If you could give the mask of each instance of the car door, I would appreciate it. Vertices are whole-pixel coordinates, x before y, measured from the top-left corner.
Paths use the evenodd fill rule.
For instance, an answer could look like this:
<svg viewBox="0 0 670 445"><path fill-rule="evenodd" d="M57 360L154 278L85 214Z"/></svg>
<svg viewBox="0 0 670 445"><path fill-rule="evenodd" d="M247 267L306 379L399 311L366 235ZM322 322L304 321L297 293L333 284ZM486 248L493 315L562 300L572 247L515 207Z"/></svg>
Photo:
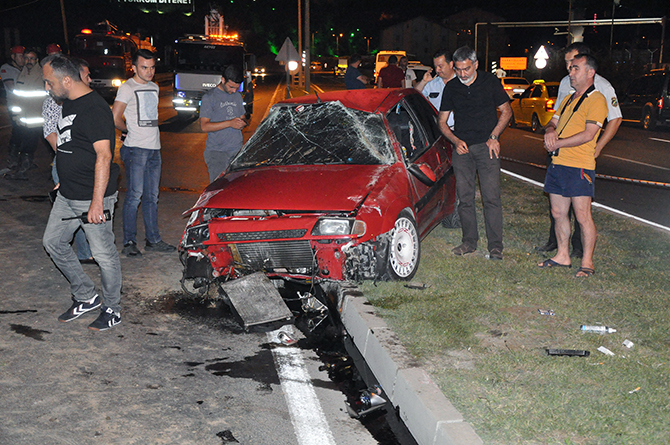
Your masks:
<svg viewBox="0 0 670 445"><path fill-rule="evenodd" d="M442 135L437 124L437 112L421 94L414 94L407 97L391 110L389 122L398 120L404 128L399 131L394 130L399 141L403 147L403 161L407 168L419 169L435 176L433 184L427 184L414 174L407 172L413 195L414 209L417 219L417 226L421 237L432 227L436 219L441 217L445 201L445 193L448 180L453 180L453 172L451 168L451 146Z"/></svg>
<svg viewBox="0 0 670 445"><path fill-rule="evenodd" d="M530 125L530 118L532 110L532 102L530 99L531 94L534 90L534 87L530 86L524 91L519 99L519 109L518 116L519 117L515 116L515 120L519 123Z"/></svg>

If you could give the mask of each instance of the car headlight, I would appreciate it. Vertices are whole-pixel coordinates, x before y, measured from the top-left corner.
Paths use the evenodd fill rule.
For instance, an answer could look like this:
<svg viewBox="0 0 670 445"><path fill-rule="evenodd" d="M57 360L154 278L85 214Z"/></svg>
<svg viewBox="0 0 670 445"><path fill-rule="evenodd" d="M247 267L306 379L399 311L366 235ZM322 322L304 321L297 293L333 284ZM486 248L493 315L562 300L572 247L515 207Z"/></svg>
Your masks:
<svg viewBox="0 0 670 445"><path fill-rule="evenodd" d="M349 235L355 235L359 236L364 234L366 230L366 224L362 221L352 219L334 218L322 218L317 221L311 233L314 236L326 236Z"/></svg>
<svg viewBox="0 0 670 445"><path fill-rule="evenodd" d="M186 247L200 245L209 239L209 228L208 224L201 224L187 229L184 243Z"/></svg>
<svg viewBox="0 0 670 445"><path fill-rule="evenodd" d="M111 82L112 86L115 87L120 87L122 85L123 81L120 79L113 79Z"/></svg>

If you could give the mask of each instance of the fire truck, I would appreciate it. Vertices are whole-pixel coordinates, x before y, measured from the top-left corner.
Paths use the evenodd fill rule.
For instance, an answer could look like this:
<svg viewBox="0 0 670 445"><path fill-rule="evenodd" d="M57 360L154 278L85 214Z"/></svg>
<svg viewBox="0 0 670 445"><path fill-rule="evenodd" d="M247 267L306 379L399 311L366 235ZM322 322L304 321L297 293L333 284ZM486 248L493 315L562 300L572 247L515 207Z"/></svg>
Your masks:
<svg viewBox="0 0 670 445"><path fill-rule="evenodd" d="M155 52L155 49L147 38L141 39L139 35L124 33L108 21L103 21L90 28L84 29L75 37L71 51L73 56L86 60L89 64L92 80L90 86L105 98L113 100L120 85L133 75L132 66L132 55L139 49L148 49Z"/></svg>
<svg viewBox="0 0 670 445"><path fill-rule="evenodd" d="M244 79L238 91L242 94L247 117L253 113L253 83L251 79L252 57L246 53L244 44L239 38L237 34L228 34L224 26L223 18L216 10L212 10L205 20L205 35L189 35L175 40L174 55L174 82L173 105L180 118L188 118L199 115L201 99L205 92L217 86L221 80L223 71L230 65L236 65L244 75Z"/></svg>

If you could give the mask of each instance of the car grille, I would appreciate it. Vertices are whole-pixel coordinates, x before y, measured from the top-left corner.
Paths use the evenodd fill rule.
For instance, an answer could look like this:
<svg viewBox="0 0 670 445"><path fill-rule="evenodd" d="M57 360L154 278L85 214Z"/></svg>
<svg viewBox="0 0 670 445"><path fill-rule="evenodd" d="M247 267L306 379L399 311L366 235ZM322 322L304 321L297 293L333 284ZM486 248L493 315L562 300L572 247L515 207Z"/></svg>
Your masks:
<svg viewBox="0 0 670 445"><path fill-rule="evenodd" d="M296 229L292 230L263 231L253 232L231 233L216 233L220 241L256 241L272 239L301 238L306 234L307 230L305 229Z"/></svg>
<svg viewBox="0 0 670 445"><path fill-rule="evenodd" d="M237 250L241 263L246 265L256 270L264 270L278 268L311 268L313 263L313 254L310 246L310 242L305 240L297 241L280 241L237 244L233 245Z"/></svg>

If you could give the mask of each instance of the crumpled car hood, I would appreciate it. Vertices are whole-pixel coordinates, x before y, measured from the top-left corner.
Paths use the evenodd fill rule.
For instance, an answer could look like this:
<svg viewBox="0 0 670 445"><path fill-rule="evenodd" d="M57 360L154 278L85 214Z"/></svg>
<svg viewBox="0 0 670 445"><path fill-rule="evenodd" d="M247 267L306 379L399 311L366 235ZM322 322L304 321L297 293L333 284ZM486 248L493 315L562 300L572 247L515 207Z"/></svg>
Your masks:
<svg viewBox="0 0 670 445"><path fill-rule="evenodd" d="M322 210L335 211L350 211L357 207L370 191L393 166L389 165L331 165L329 166L295 166L258 168L228 173L208 186L192 210L203 207L233 209L245 209L314 211Z"/></svg>

